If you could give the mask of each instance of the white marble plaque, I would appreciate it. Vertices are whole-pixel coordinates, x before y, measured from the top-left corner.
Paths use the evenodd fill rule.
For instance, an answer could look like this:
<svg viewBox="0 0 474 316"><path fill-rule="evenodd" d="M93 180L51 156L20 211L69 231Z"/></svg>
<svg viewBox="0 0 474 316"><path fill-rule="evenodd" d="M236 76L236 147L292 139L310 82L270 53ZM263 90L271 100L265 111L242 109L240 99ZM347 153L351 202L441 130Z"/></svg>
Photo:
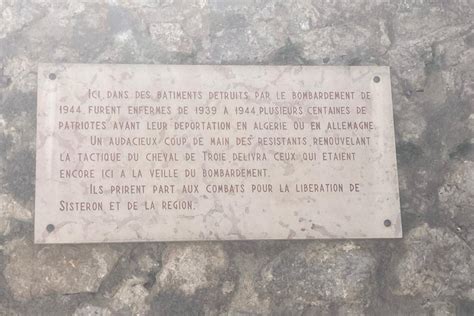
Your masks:
<svg viewBox="0 0 474 316"><path fill-rule="evenodd" d="M384 238L402 237L389 67L244 66L41 64L38 71L35 237L36 243L72 243L206 240Z"/></svg>

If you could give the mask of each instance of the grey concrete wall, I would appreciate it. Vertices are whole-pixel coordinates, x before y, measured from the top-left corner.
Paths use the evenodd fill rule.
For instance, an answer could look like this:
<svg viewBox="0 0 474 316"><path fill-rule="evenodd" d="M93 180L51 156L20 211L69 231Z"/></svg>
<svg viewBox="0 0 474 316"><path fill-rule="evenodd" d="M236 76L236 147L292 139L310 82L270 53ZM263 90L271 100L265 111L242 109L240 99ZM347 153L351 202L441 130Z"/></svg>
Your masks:
<svg viewBox="0 0 474 316"><path fill-rule="evenodd" d="M182 315L454 315L474 315L474 135L473 93L474 61L473 1L411 0L397 1L274 1L232 0L80 1L2 0L0 8L0 314L55 315L113 315L117 314ZM114 245L36 246L32 244L35 156L36 73L38 62L228 64L387 65L391 66L397 150L402 212L405 237L401 240L332 241L287 241L123 244Z"/></svg>

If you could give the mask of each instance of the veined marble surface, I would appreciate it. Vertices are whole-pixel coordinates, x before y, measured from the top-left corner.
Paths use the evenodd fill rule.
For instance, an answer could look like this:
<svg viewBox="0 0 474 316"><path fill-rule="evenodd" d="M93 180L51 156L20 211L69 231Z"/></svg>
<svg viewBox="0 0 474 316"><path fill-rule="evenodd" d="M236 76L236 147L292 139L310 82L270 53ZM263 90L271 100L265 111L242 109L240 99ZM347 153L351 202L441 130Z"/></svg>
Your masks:
<svg viewBox="0 0 474 316"><path fill-rule="evenodd" d="M276 239L397 238L402 236L395 150L390 75L389 67L247 66L42 64L38 71L38 106L35 223L35 242L40 243L71 243L149 241Z"/></svg>

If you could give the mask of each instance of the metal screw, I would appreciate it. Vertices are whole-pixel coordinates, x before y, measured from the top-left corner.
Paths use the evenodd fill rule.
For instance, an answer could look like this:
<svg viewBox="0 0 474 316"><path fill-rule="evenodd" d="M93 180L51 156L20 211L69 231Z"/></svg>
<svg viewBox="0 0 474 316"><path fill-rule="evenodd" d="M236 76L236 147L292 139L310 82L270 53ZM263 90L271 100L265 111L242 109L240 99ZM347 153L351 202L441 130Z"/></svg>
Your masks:
<svg viewBox="0 0 474 316"><path fill-rule="evenodd" d="M387 218L384 222L384 224L386 227L390 227L391 225L391 221L388 219Z"/></svg>
<svg viewBox="0 0 474 316"><path fill-rule="evenodd" d="M49 76L50 81L51 80L55 80L57 77L55 73L50 73Z"/></svg>
<svg viewBox="0 0 474 316"><path fill-rule="evenodd" d="M374 82L377 83L381 81L379 80L381 80L379 76L375 76L373 79Z"/></svg>
<svg viewBox="0 0 474 316"><path fill-rule="evenodd" d="M54 232L55 226L53 224L49 224L46 226L46 229L50 234L53 230Z"/></svg>

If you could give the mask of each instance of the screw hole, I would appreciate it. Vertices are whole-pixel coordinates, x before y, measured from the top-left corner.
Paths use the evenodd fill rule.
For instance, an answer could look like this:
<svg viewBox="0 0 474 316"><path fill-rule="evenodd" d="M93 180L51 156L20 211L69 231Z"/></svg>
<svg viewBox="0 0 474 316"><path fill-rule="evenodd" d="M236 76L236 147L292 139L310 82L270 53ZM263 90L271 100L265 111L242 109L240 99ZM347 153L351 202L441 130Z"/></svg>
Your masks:
<svg viewBox="0 0 474 316"><path fill-rule="evenodd" d="M377 83L381 81L379 80L381 80L379 76L375 76L373 79L374 82Z"/></svg>
<svg viewBox="0 0 474 316"><path fill-rule="evenodd" d="M386 219L384 222L384 226L389 227L390 227L392 223L391 222L390 220Z"/></svg>
<svg viewBox="0 0 474 316"><path fill-rule="evenodd" d="M48 224L46 228L46 229L50 234L53 230L54 232L55 226L52 224Z"/></svg>
<svg viewBox="0 0 474 316"><path fill-rule="evenodd" d="M55 73L50 73L49 76L50 81L51 80L55 80L57 77Z"/></svg>

